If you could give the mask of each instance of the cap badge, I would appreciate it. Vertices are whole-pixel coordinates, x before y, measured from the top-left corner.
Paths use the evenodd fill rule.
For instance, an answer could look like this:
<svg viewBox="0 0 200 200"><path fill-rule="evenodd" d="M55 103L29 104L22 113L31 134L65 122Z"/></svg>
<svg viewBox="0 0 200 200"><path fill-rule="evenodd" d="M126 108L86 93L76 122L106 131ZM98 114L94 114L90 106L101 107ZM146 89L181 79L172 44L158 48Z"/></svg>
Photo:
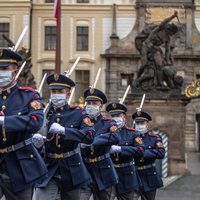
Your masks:
<svg viewBox="0 0 200 200"><path fill-rule="evenodd" d="M58 81L59 77L59 74L55 74L54 76L54 80L57 81Z"/></svg>
<svg viewBox="0 0 200 200"><path fill-rule="evenodd" d="M115 110L116 107L116 104L114 103L113 102L112 106Z"/></svg>

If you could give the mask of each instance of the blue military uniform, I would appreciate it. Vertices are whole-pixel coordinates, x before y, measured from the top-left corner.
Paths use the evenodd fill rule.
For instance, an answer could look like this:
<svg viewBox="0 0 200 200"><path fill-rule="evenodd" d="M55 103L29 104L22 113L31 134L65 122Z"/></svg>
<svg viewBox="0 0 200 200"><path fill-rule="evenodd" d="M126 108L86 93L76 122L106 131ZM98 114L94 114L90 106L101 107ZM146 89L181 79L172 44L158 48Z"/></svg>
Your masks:
<svg viewBox="0 0 200 200"><path fill-rule="evenodd" d="M115 121L110 118L104 118L101 114L95 118L91 118L91 122L94 123L95 132L95 136L92 145L81 148L82 156L88 170L92 178L93 182L91 188L93 195L94 199L103 199L101 198L107 199L106 195L102 197L103 194L106 189L118 183L118 177L115 170L109 153L111 145L119 143L119 138L116 131L116 125ZM107 100L104 93L97 89L92 88L85 91L84 96L87 101L99 100L104 104ZM81 196L81 199L85 199L85 198Z"/></svg>
<svg viewBox="0 0 200 200"><path fill-rule="evenodd" d="M90 176L84 165L79 152L78 145L80 143L85 143L90 144L93 140L94 129L85 111L78 107L71 107L67 104L61 107L56 108L52 105L46 119L49 119L48 130L54 122L59 124L64 127L65 131L64 135L57 134L48 132L46 139L45 146L45 161L47 165L48 169L48 178L41 184L37 187L43 188L47 187L51 180L56 180L58 183L61 190L61 193L71 191L81 187L89 183L91 180ZM47 83L51 89L60 89L66 87L71 87L75 85L72 80L63 75L50 75L47 79Z"/></svg>
<svg viewBox="0 0 200 200"><path fill-rule="evenodd" d="M138 175L136 171L134 160L136 158L142 158L144 150L141 138L136 134L134 129L133 128L129 128L124 125L124 126L119 129L120 142L117 144L121 147L121 151L119 152L112 153L111 156L113 163L119 177L119 182L116 187L116 194L114 194L114 196L116 195L118 199L122 199L126 198L128 199L132 199L133 194L132 194L135 190L139 190L140 182ZM120 103L112 103L107 105L106 110L106 111L110 113L111 116L117 116L122 113L124 114L128 111L127 110L126 106Z"/></svg>
<svg viewBox="0 0 200 200"><path fill-rule="evenodd" d="M162 187L163 185L162 179L155 166L155 160L158 159L163 159L165 155L165 150L162 144L162 140L160 136L151 132L147 132L142 134L141 133L141 137L145 148L145 150L143 158L139 159L135 159L137 170L142 182L142 186L141 193L146 194L144 193L148 194L148 192L154 191L158 188ZM142 111L140 112L135 112L132 116L133 120L144 120L151 121L151 116L147 113ZM151 197L151 195L150 194L148 199L153 199L156 197Z"/></svg>
<svg viewBox="0 0 200 200"><path fill-rule="evenodd" d="M0 90L0 106L1 110L0 115L5 117L4 121L4 125L0 126L0 174L7 174L11 182L11 191L17 192L22 191L34 185L44 179L46 175L47 171L45 163L32 143L32 134L38 131L42 125L43 119L43 109L41 99L38 93L34 89L25 87L20 87L16 84L15 84L9 88ZM17 61L21 61L21 58L18 54L7 49L0 49L0 67L5 67L11 64L17 65ZM1 184L2 188L4 183L1 180Z"/></svg>

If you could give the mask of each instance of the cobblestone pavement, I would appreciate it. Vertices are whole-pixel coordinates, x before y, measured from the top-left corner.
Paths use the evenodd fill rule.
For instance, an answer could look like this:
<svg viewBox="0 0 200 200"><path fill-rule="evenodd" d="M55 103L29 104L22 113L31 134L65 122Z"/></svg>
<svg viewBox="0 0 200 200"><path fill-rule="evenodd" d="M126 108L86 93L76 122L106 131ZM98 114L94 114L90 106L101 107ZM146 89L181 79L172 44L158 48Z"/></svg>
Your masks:
<svg viewBox="0 0 200 200"><path fill-rule="evenodd" d="M180 178L171 184L164 188L159 190L158 191L157 195L156 200L199 200L200 198L200 175L193 175L189 176L185 176Z"/></svg>

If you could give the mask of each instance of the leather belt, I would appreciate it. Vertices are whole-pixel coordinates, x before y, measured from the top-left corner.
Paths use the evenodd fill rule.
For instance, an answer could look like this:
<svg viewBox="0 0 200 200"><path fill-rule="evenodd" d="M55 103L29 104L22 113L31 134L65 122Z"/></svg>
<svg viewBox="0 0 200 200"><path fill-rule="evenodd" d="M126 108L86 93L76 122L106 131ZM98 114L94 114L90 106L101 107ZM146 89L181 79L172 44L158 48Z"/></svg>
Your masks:
<svg viewBox="0 0 200 200"><path fill-rule="evenodd" d="M25 140L14 145L8 146L10 147L0 148L0 154L2 154L12 152L24 147L25 146L26 146L32 143L32 138L28 138L30 139Z"/></svg>
<svg viewBox="0 0 200 200"><path fill-rule="evenodd" d="M138 170L143 170L153 167L155 167L155 163L151 164L138 167L135 168Z"/></svg>
<svg viewBox="0 0 200 200"><path fill-rule="evenodd" d="M128 163L114 164L115 169L116 168L121 168L133 165L135 164L134 161L132 161Z"/></svg>
<svg viewBox="0 0 200 200"><path fill-rule="evenodd" d="M77 148L73 150L65 153L59 153L61 154L53 153L47 153L47 157L56 159L65 158L73 156L73 155L78 153L79 151L79 149Z"/></svg>
<svg viewBox="0 0 200 200"><path fill-rule="evenodd" d="M107 154L93 158L94 159L90 158L84 158L84 162L85 161L89 163L95 163L110 157L110 155L108 152Z"/></svg>

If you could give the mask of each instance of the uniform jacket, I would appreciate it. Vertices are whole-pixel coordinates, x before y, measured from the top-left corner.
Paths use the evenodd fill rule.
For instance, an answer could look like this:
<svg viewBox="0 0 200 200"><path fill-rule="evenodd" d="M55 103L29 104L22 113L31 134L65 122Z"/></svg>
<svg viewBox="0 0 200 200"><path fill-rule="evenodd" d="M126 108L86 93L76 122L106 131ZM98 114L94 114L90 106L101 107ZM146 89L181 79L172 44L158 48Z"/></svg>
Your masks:
<svg viewBox="0 0 200 200"><path fill-rule="evenodd" d="M9 89L9 91L2 91L0 95L0 107L4 112L0 114L5 115L4 126L0 126L0 149L14 145L23 141L31 137L33 133L37 132L40 128L43 122L43 112L42 103L38 93L33 90L32 88L20 87L16 84L16 85ZM33 185L37 182L39 182L43 179L47 172L45 164L38 152L35 148L32 143L17 150L7 153L0 153L0 165L6 164L6 166L11 182L13 189L15 192L23 190Z"/></svg>
<svg viewBox="0 0 200 200"><path fill-rule="evenodd" d="M143 143L145 147L144 157L140 159L138 158L135 159L136 163L136 166L140 167L141 166L149 165L155 163L155 160L158 159L163 159L165 155L165 150L162 144L162 140L160 136L158 134L150 133L152 132L148 132L146 133L141 135ZM144 191L150 191L163 186L163 183L159 174L155 166L153 166L147 169L139 170L138 170L142 183Z"/></svg>
<svg viewBox="0 0 200 200"><path fill-rule="evenodd" d="M117 144L119 141L119 137L117 134L116 129L116 125L115 121L110 118L103 118L101 114L96 120L90 120L94 123L95 133L96 131L95 136L92 145L85 147L81 149L82 155L88 170L90 172L91 176L93 179L93 183L97 185L99 191L104 190L106 187L111 186L117 184L118 180L118 178L112 162L111 158L109 157L97 162L93 163L88 163L87 160L89 159L93 159L97 157L109 154L110 149L111 145Z"/></svg>
<svg viewBox="0 0 200 200"><path fill-rule="evenodd" d="M119 133L120 141L118 145L121 146L121 151L122 152L118 153L111 154L111 157L115 166L115 168L119 177L119 182L117 186L117 191L119 194L133 191L135 190L139 190L140 182L135 166L136 165L131 165L124 167L117 167L117 165L122 164L134 162L134 158L142 158L144 150L141 138L139 138L134 129L130 128L124 126L123 128L119 129Z"/></svg>
<svg viewBox="0 0 200 200"><path fill-rule="evenodd" d="M78 148L79 143L85 143L90 144L93 140L94 130L92 125L84 110L83 110L78 107L69 107L69 105L65 105L64 107L56 109L51 111L48 117L49 119L48 130L54 122L58 122L61 126L65 127L65 135L58 135L51 133L47 133L47 139L45 143L45 151L46 155L45 159L48 169L48 178L41 184L37 187L43 187L47 186L48 182L55 176L59 175L61 184L64 191L70 191L80 187L91 182L91 178L82 160L80 153L77 153L69 157L63 158L49 158L47 153L54 153L59 154L69 152Z"/></svg>

